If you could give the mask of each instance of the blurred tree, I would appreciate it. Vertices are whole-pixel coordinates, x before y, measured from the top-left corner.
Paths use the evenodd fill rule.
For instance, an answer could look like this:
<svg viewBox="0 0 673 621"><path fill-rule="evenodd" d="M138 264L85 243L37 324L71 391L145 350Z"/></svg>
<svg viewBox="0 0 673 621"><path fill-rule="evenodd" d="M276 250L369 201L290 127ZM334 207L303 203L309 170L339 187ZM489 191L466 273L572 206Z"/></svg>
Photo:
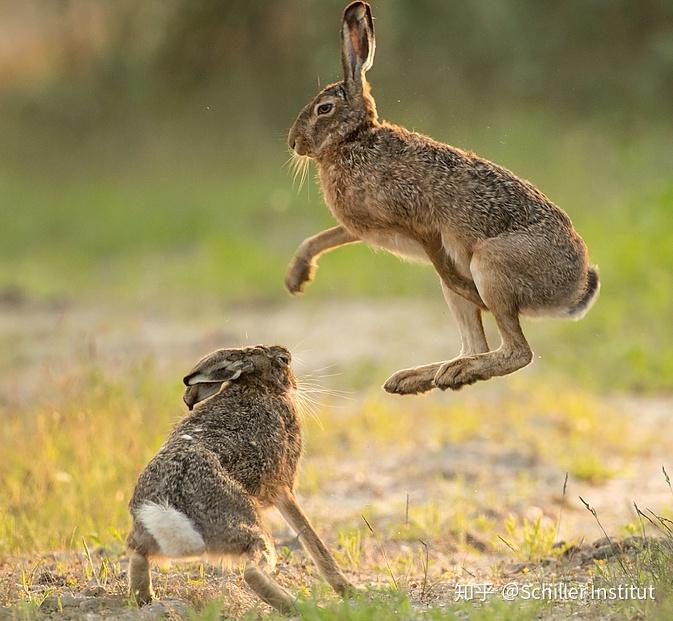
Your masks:
<svg viewBox="0 0 673 621"><path fill-rule="evenodd" d="M55 54L61 61L49 63L50 73L36 73L37 85L14 80L16 91L30 94L33 112L55 111L81 119L89 114L93 122L121 105L150 110L154 116L163 109L211 98L233 113L242 106L251 111L250 122L287 123L318 82L339 78L339 19L345 0L149 0L145 2L93 0L27 0L21 3L0 2L0 32L12 30L13 40L49 33L51 45L35 49L35 54ZM544 2L537 0L413 0L373 1L379 38L378 55L372 74L378 96L391 99L404 95L411 106L419 100L436 109L457 101L505 109L521 106L546 106L568 114L593 115L668 113L673 96L673 2L669 0L571 0ZM11 54L5 50L0 69L8 73ZM12 18L22 14L21 30Z"/></svg>

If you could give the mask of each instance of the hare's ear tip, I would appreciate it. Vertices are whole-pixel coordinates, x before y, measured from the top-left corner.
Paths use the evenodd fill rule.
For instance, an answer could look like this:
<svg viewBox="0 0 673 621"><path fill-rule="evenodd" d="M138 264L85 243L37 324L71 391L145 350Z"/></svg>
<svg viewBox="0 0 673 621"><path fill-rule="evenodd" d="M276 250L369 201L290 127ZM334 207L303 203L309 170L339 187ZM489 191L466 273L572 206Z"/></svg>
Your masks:
<svg viewBox="0 0 673 621"><path fill-rule="evenodd" d="M197 371L189 374L183 378L183 383L187 386L192 386L196 384L203 383L211 383L214 381L218 381L208 375L201 372Z"/></svg>
<svg viewBox="0 0 673 621"><path fill-rule="evenodd" d="M356 1L349 3L346 7L344 11L344 17L359 19L362 19L369 10L370 12L370 8L367 3L360 0L356 0Z"/></svg>

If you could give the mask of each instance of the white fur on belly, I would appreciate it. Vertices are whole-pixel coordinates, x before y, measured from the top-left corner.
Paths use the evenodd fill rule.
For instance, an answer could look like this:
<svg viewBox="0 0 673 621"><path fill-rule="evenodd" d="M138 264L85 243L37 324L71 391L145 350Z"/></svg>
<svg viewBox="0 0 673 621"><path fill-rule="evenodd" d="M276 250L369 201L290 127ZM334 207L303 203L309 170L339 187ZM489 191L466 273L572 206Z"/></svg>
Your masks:
<svg viewBox="0 0 673 621"><path fill-rule="evenodd" d="M185 514L166 504L159 504L147 501L136 511L136 517L157 542L163 555L170 558L181 558L198 556L205 551L205 543L201 535L195 528L192 522Z"/></svg>
<svg viewBox="0 0 673 621"><path fill-rule="evenodd" d="M366 241L374 245L384 249L393 254L410 261L422 262L427 263L429 260L422 246L417 242L399 234L395 233L388 233L372 232L367 234Z"/></svg>

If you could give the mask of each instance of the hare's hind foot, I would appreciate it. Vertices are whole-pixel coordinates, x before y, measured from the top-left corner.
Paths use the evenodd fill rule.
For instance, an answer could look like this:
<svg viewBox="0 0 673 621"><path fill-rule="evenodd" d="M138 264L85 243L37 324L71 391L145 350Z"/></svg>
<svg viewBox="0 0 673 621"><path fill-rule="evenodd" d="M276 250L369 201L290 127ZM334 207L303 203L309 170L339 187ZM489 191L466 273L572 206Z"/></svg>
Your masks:
<svg viewBox="0 0 673 621"><path fill-rule="evenodd" d="M479 380L488 379L484 374L480 372L480 365L478 360L478 356L465 356L444 363L439 367L433 380L433 384L442 390L450 389L457 390L466 385L472 384Z"/></svg>
<svg viewBox="0 0 673 621"><path fill-rule="evenodd" d="M256 593L259 598L283 614L290 614L296 611L293 597L274 580L267 572L271 572L275 567L275 552L270 541L261 538L257 543L252 544L252 548L247 554L248 558L244 571L244 578L249 587Z"/></svg>
<svg viewBox="0 0 673 621"><path fill-rule="evenodd" d="M496 304L492 304L492 311L502 338L502 344L497 350L471 355L461 356L445 363L439 368L434 379L434 385L443 390L449 389L456 390L463 386L494 377L508 375L528 365L532 359L532 351L521 329L518 315L506 306L502 309L497 308ZM489 292L489 287L482 287L485 291ZM485 299L490 299L490 294Z"/></svg>
<svg viewBox="0 0 673 621"><path fill-rule="evenodd" d="M154 595L152 588L150 567L148 558L135 551L130 552L128 575L129 573L129 596L136 602L138 606L143 606L152 602Z"/></svg>
<svg viewBox="0 0 673 621"><path fill-rule="evenodd" d="M282 614L290 614L296 611L294 604L294 599L279 585L254 564L249 563L244 570L244 578L249 587L256 593L258 597L281 613Z"/></svg>
<svg viewBox="0 0 673 621"><path fill-rule="evenodd" d="M423 393L435 388L434 381L436 374L443 363L435 363L401 370L392 375L385 383L383 387L386 392L403 395Z"/></svg>
<svg viewBox="0 0 673 621"><path fill-rule="evenodd" d="M514 372L528 365L532 359L532 352L528 347L515 350L508 350L501 348L497 350L483 354L461 357L445 363L439 368L434 379L434 385L442 390L450 389L456 390L481 380L486 380L496 376L503 376Z"/></svg>

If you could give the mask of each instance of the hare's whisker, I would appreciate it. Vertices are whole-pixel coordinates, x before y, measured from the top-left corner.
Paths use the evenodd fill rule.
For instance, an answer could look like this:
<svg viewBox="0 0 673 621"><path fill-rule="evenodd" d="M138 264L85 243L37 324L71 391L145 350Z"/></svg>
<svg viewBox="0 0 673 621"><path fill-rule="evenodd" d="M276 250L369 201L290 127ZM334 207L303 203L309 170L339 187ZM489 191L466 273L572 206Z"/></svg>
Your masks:
<svg viewBox="0 0 673 621"><path fill-rule="evenodd" d="M323 366L315 369L312 371L316 373L322 371L335 367L339 363L334 362Z"/></svg>
<svg viewBox="0 0 673 621"><path fill-rule="evenodd" d="M290 155L287 160L283 163L281 167L283 168L287 168L291 166L294 158L292 157L294 156Z"/></svg>
<svg viewBox="0 0 673 621"><path fill-rule="evenodd" d="M354 401L354 398L346 395L341 394L337 394L326 392L304 391L308 395L313 395L317 397L324 398L330 397L334 399L350 401Z"/></svg>
<svg viewBox="0 0 673 621"><path fill-rule="evenodd" d="M339 397L350 398L352 397L353 393L351 392L340 390L332 390L332 389L315 386L307 385L301 385L303 391L318 394L325 394Z"/></svg>
<svg viewBox="0 0 673 621"><path fill-rule="evenodd" d="M307 415L317 422L322 430L323 426L318 414L321 405L310 399L299 391L297 390L296 399L299 410L302 415Z"/></svg>
<svg viewBox="0 0 673 621"><path fill-rule="evenodd" d="M307 382L303 380L299 380L299 384L303 388L308 389L319 392L324 392L333 394L350 395L355 394L351 391L349 391L338 389L330 388L318 383Z"/></svg>
<svg viewBox="0 0 673 621"><path fill-rule="evenodd" d="M310 157L299 155L295 152L291 152L290 158L290 166L293 173L293 186L296 187L298 186L297 191L300 192L306 180L310 163Z"/></svg>
<svg viewBox="0 0 673 621"><path fill-rule="evenodd" d="M321 380L325 378L328 378L335 377L343 375L343 372L336 372L336 373L314 374L309 373L302 376L310 379Z"/></svg>
<svg viewBox="0 0 673 621"><path fill-rule="evenodd" d="M317 386L310 385L300 382L298 382L297 390L304 396L315 400L320 397L330 397L341 400L353 401L354 397L352 392L333 390Z"/></svg>
<svg viewBox="0 0 673 621"><path fill-rule="evenodd" d="M342 374L336 374L321 376L312 376L308 374L302 374L300 378L301 383L307 385L311 385L319 387L325 387L324 379L327 378Z"/></svg>

